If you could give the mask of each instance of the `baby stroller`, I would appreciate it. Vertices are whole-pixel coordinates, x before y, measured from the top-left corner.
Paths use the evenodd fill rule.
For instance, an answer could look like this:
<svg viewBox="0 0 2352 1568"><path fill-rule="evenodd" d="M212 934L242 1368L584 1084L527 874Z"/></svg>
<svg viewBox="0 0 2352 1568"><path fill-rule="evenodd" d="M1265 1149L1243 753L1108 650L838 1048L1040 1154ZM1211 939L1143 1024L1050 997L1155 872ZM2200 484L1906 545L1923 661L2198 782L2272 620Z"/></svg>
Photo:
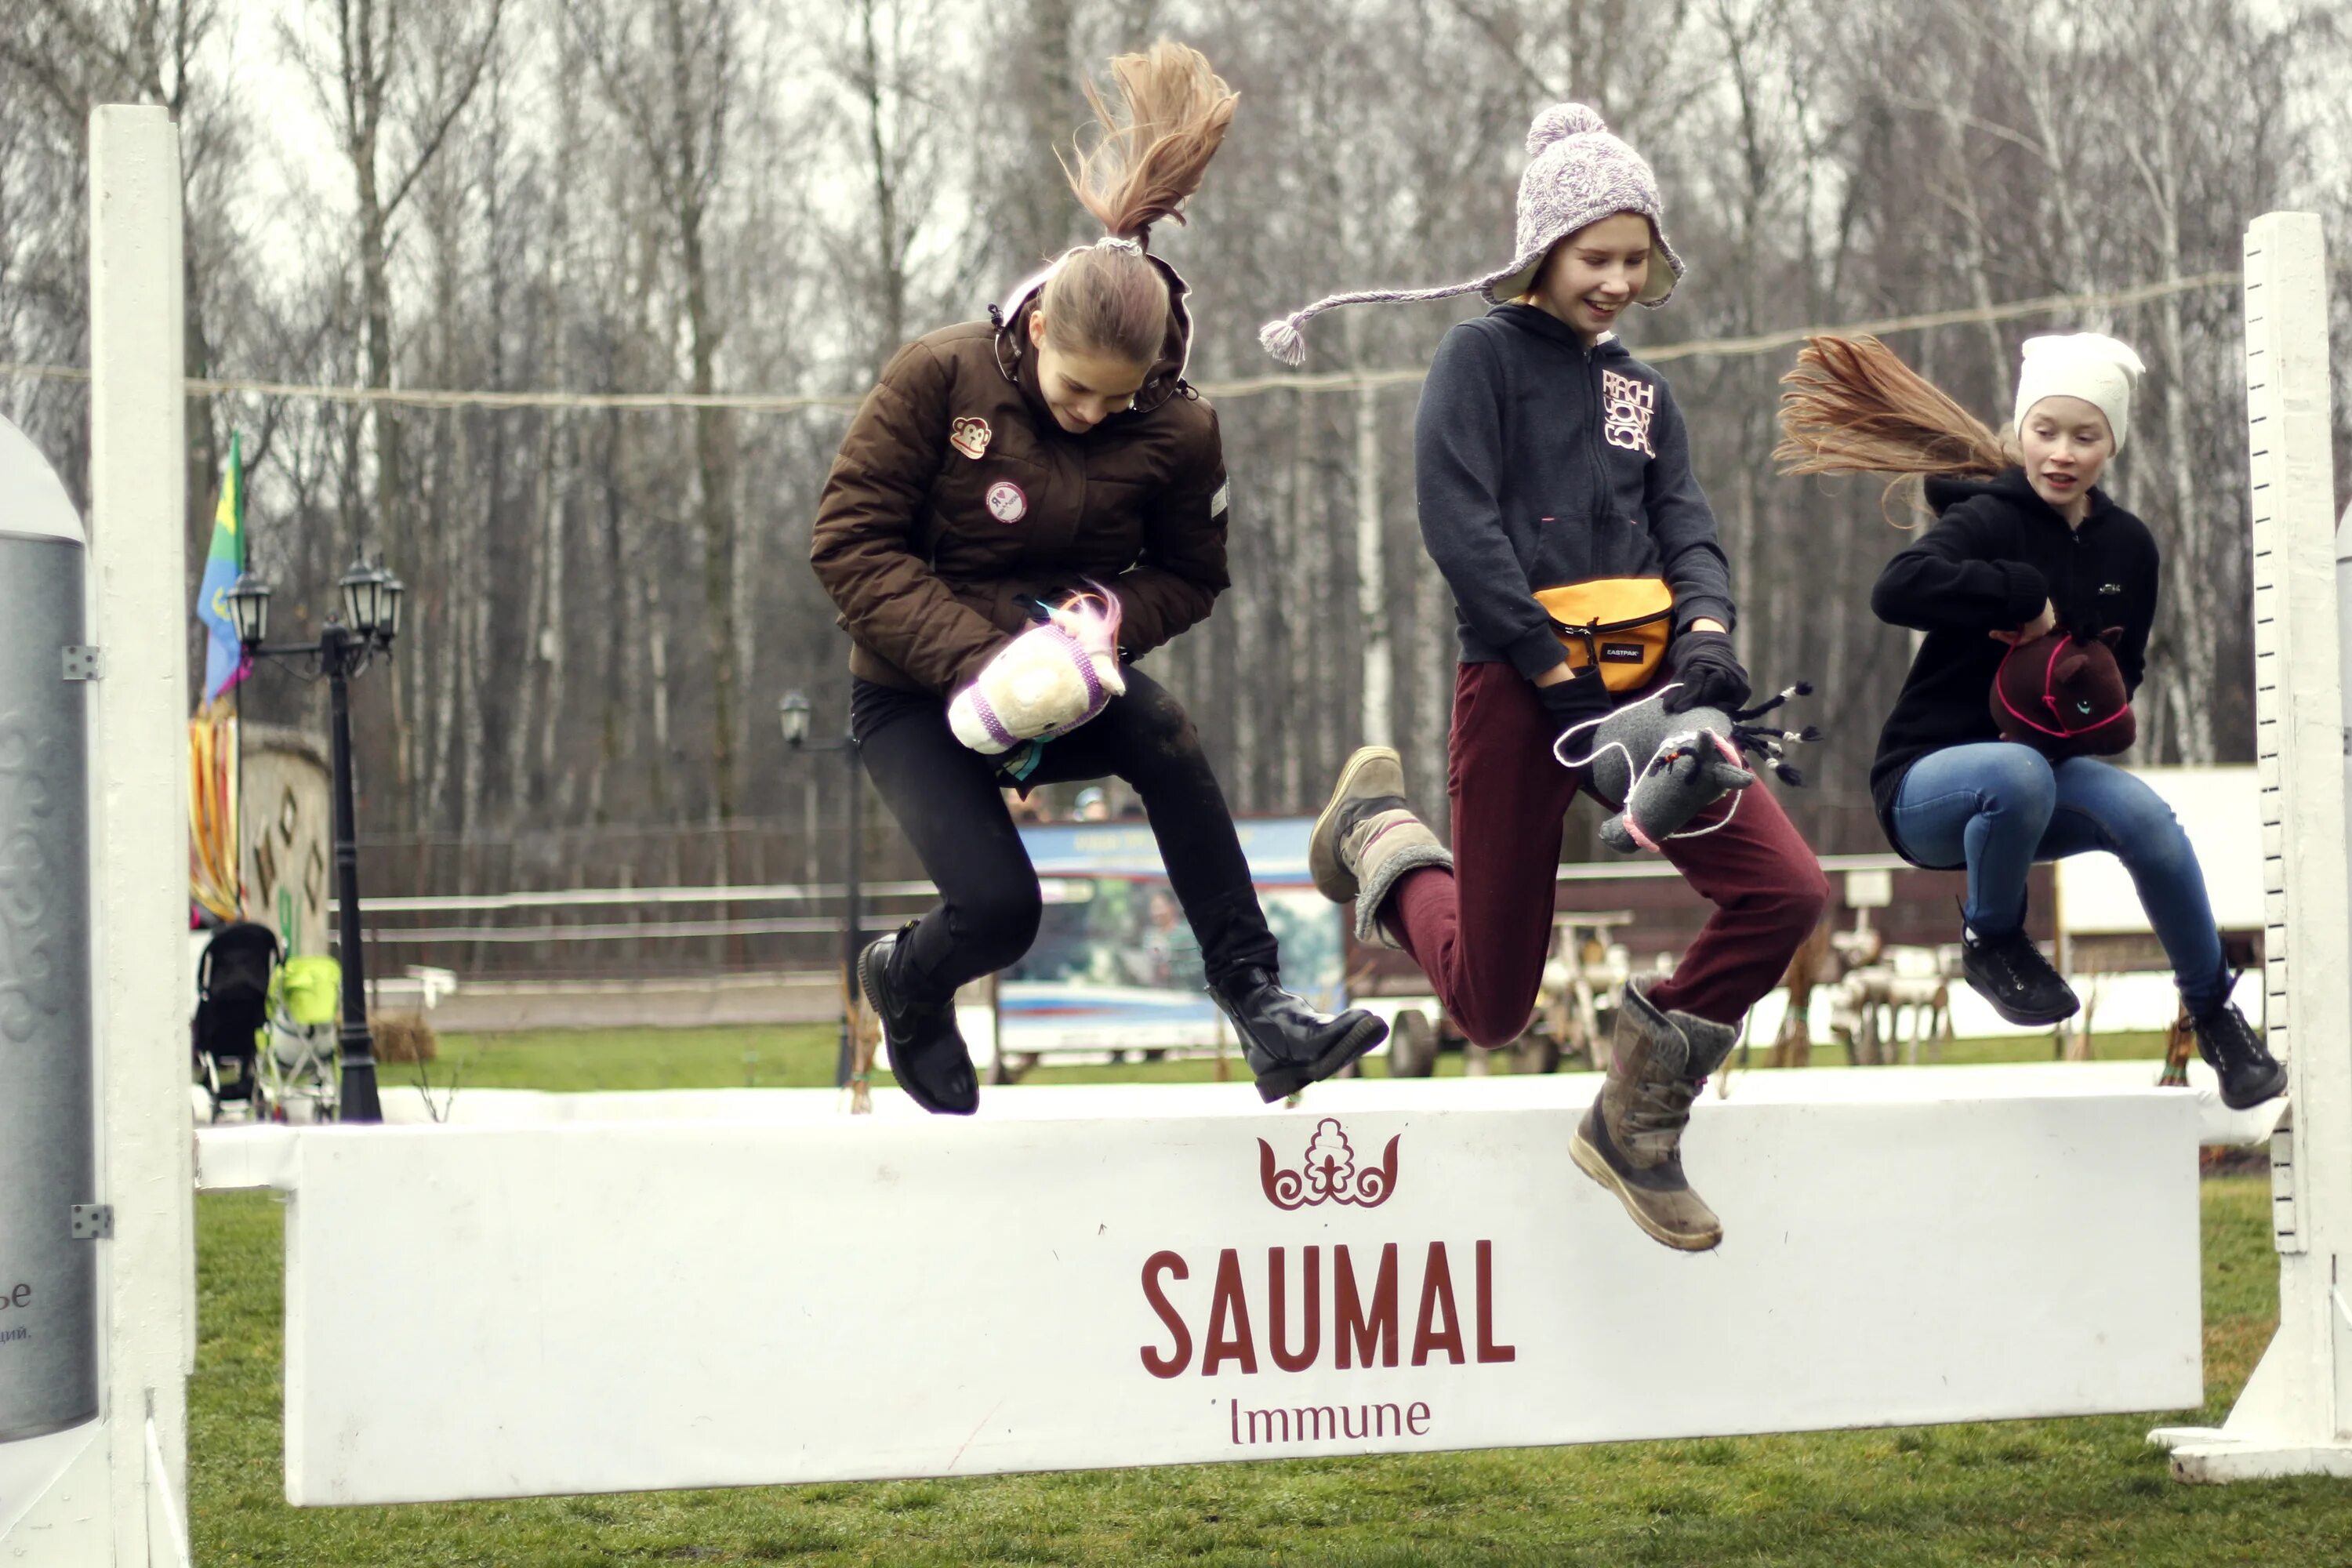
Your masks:
<svg viewBox="0 0 2352 1568"><path fill-rule="evenodd" d="M337 1087L336 1054L341 978L340 962L326 954L288 957L278 970L269 993L269 1047L261 1058L262 1079L274 1120L331 1121L336 1119Z"/></svg>
<svg viewBox="0 0 2352 1568"><path fill-rule="evenodd" d="M221 927L208 942L197 966L199 1000L193 1025L195 1080L206 1089L213 1121L219 1122L226 1106L242 1106L249 1120L268 1120L272 1106L257 1068L258 1041L267 1025L269 995L280 950L277 936L266 924L239 921Z"/></svg>

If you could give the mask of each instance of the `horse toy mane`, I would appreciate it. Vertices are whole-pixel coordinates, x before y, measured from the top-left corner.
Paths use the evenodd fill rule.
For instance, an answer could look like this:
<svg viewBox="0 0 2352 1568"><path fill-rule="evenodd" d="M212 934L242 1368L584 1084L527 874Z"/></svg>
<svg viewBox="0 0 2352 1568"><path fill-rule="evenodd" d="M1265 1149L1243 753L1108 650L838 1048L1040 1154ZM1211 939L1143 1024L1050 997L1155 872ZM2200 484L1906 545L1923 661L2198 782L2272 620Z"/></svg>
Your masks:
<svg viewBox="0 0 2352 1568"><path fill-rule="evenodd" d="M1669 684L1640 700L1570 730L1556 742L1553 754L1565 767L1590 767L1594 792L1618 810L1600 828L1603 844L1622 854L1658 849L1666 839L1712 833L1732 818L1738 801L1717 823L1692 829L1688 824L1714 803L1753 785L1758 775L1745 764L1752 754L1791 786L1803 784L1802 773L1786 761L1786 747L1820 741L1821 732L1811 725L1797 731L1752 722L1813 688L1801 681L1753 708L1734 711L1698 706L1673 715L1665 711L1663 700L1678 687Z"/></svg>
<svg viewBox="0 0 2352 1568"><path fill-rule="evenodd" d="M1123 610L1117 595L1090 581L1053 606L1040 605L1045 618L1013 638L949 704L950 727L958 740L977 752L996 756L1025 742L1063 734L1095 717L1126 689L1117 653Z"/></svg>
<svg viewBox="0 0 2352 1568"><path fill-rule="evenodd" d="M2113 651L2120 628L2095 634L2055 630L2032 641L2013 646L2000 663L1988 700L1990 716L2003 738L2031 746L2054 761L2075 756L2112 756L2132 746L2137 731L2126 682Z"/></svg>

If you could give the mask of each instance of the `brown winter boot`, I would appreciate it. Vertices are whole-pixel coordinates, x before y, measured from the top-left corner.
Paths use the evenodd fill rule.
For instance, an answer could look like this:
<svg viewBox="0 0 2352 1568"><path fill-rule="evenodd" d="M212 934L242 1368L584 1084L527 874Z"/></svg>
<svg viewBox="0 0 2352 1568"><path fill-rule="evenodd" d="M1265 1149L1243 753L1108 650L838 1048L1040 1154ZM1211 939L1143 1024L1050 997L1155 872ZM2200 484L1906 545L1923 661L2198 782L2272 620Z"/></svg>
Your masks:
<svg viewBox="0 0 2352 1568"><path fill-rule="evenodd" d="M1668 1247L1693 1252L1712 1249L1721 1240L1721 1222L1684 1177L1678 1144L1699 1086L1725 1060L1738 1037L1738 1029L1681 1012L1662 1012L1635 984L1628 983L1618 1012L1612 1060L1604 1086L1572 1139L1571 1155L1581 1171L1617 1194L1632 1218L1649 1235Z"/></svg>
<svg viewBox="0 0 2352 1568"><path fill-rule="evenodd" d="M1399 753L1387 747L1363 747L1351 754L1309 837L1308 866L1318 890L1334 902L1356 901L1355 931L1360 942L1396 945L1377 920L1381 903L1406 872L1423 866L1452 866L1454 858L1411 810L1404 798L1404 781Z"/></svg>

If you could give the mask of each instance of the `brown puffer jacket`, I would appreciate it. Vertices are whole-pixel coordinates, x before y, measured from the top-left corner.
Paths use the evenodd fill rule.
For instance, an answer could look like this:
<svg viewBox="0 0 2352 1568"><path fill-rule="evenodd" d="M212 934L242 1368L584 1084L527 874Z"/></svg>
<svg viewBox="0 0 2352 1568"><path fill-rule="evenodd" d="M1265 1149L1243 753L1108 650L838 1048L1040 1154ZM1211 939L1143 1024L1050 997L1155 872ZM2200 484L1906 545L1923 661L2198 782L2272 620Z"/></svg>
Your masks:
<svg viewBox="0 0 2352 1568"><path fill-rule="evenodd" d="M854 418L822 496L813 537L811 562L852 638L852 674L885 685L950 695L1031 620L1034 606L1089 578L1111 587L1122 602L1121 647L1134 658L1204 618L1226 585L1226 481L1215 413L1181 383L1189 331L1179 279L1166 268L1177 296L1168 346L1133 411L1112 416L1083 437L1064 433L1038 395L1026 325L1039 279L1024 288L1001 331L983 321L950 327L910 342L893 358Z"/></svg>

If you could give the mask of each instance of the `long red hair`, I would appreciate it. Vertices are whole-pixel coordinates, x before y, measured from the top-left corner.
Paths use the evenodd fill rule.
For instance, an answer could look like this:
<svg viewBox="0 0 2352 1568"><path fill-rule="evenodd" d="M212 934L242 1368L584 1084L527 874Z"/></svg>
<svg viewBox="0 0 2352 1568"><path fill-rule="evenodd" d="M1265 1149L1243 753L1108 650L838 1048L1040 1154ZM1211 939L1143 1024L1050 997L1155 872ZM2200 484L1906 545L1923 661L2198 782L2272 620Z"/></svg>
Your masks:
<svg viewBox="0 0 2352 1568"><path fill-rule="evenodd" d="M1872 473L1890 476L1887 494L1931 477L1990 478L2019 459L2011 445L1908 365L1876 338L1817 334L1807 339L1794 367L1783 377L1780 413L1782 437L1772 456L1787 475Z"/></svg>

